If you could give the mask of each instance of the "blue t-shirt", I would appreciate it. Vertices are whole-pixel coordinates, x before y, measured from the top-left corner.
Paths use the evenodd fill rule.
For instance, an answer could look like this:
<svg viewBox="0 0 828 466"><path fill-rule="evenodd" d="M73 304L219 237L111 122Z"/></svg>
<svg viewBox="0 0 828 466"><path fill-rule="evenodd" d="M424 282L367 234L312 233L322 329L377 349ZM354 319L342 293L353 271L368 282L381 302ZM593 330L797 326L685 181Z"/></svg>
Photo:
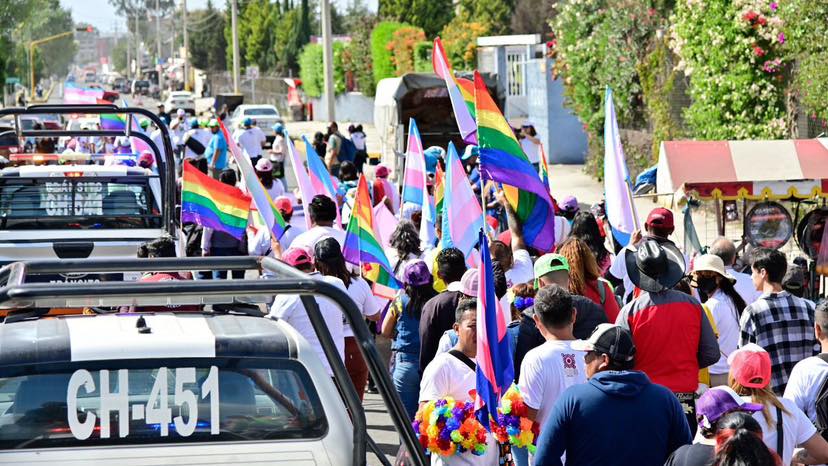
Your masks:
<svg viewBox="0 0 828 466"><path fill-rule="evenodd" d="M227 166L227 150L228 148L227 143L222 133L218 132L213 135L208 145L205 156L211 164L216 156L217 158L215 164L215 168L218 170L224 170Z"/></svg>

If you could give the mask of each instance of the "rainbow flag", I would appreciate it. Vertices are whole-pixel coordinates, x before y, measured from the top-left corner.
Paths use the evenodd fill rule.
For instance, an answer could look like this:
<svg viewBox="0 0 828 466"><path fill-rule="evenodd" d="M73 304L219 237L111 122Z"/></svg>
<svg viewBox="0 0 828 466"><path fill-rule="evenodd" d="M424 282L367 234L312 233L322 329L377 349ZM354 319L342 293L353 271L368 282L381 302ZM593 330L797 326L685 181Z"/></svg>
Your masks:
<svg viewBox="0 0 828 466"><path fill-rule="evenodd" d="M436 168L434 184L434 194L435 208L436 212L442 212L443 208L444 195L445 185L445 175L439 163L438 163Z"/></svg>
<svg viewBox="0 0 828 466"><path fill-rule="evenodd" d="M250 209L251 198L247 196L239 189L220 182L202 173L187 161L183 166L181 219L182 223L191 222L202 226L225 232L239 239L243 238L247 226Z"/></svg>
<svg viewBox="0 0 828 466"><path fill-rule="evenodd" d="M477 113L480 169L482 177L503 184L504 194L513 208L522 227L527 244L543 252L551 251L555 245L554 218L554 209L549 191L544 185L516 139L512 130L491 98L479 73L475 71L475 98Z"/></svg>
<svg viewBox="0 0 828 466"><path fill-rule="evenodd" d="M246 189L250 194L255 205L254 223L258 228L266 226L274 239L280 239L286 230L287 224L268 193L260 181L250 160L242 151L230 135L225 125L219 121L221 130L227 142L228 150L235 159L240 171L242 181ZM250 197L248 197L248 207L250 204Z"/></svg>
<svg viewBox="0 0 828 466"><path fill-rule="evenodd" d="M392 300L401 286L394 276L392 269L379 240L374 227L374 217L371 200L366 178L362 176L359 180L354 205L346 231L346 237L343 252L347 262L361 267L363 277L373 283L372 291L377 296Z"/></svg>
<svg viewBox="0 0 828 466"><path fill-rule="evenodd" d="M124 130L126 127L126 117L122 114L100 114L100 125L103 130Z"/></svg>
<svg viewBox="0 0 828 466"><path fill-rule="evenodd" d="M452 142L448 144L446 173L442 211L442 237L441 244L442 248L454 247L459 249L468 258L474 257L473 250L478 241L478 234L484 226L482 210L464 170L462 163Z"/></svg>
<svg viewBox="0 0 828 466"><path fill-rule="evenodd" d="M549 176L549 171L547 159L543 145L541 143L540 150L540 162L539 175L545 187L551 192L551 184Z"/></svg>
<svg viewBox="0 0 828 466"><path fill-rule="evenodd" d="M446 85L455 116L456 121L461 135L464 141L470 144L476 144L477 140L476 135L477 127L473 113L469 111L468 101L473 102L473 93L469 93L463 94L463 91L454 75L439 37L434 40L432 56L432 65L435 73L444 80Z"/></svg>
<svg viewBox="0 0 828 466"><path fill-rule="evenodd" d="M465 103L469 110L469 112L472 117L476 122L476 113L474 97L474 84L471 80L464 78L456 78L462 96Z"/></svg>
<svg viewBox="0 0 828 466"><path fill-rule="evenodd" d="M426 180L426 167L423 148L417 125L415 120L411 118L409 124L409 131L402 190L402 203L409 202L418 205L423 205L424 193L427 193Z"/></svg>
<svg viewBox="0 0 828 466"><path fill-rule="evenodd" d="M481 232L479 237L481 258L477 302L477 351L475 412L479 421L489 429L489 416L496 417L501 397L514 381L514 369L508 341L507 326L500 303L495 294L492 264L486 236Z"/></svg>

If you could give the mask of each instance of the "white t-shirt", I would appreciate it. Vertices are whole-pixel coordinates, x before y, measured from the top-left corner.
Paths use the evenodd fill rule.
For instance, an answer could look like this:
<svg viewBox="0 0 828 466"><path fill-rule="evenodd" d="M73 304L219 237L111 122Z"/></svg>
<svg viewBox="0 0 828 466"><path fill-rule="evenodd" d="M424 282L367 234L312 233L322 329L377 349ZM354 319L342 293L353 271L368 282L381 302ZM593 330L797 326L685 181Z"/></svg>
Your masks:
<svg viewBox="0 0 828 466"><path fill-rule="evenodd" d="M206 149L212 137L212 133L203 128L196 128L191 130L187 133L189 137L194 139L203 145L206 151ZM190 149L189 147L185 147L185 158L196 159L203 158L204 154L197 154Z"/></svg>
<svg viewBox="0 0 828 466"><path fill-rule="evenodd" d="M531 282L534 280L534 273L532 260L530 255L526 249L519 249L514 251L513 252L513 264L512 268L505 272L508 288L511 288L516 285Z"/></svg>
<svg viewBox="0 0 828 466"><path fill-rule="evenodd" d="M750 305L760 297L762 293L756 289L749 274L737 272L731 267L727 267L724 269L736 279L734 287L737 292L743 299L746 305Z"/></svg>
<svg viewBox="0 0 828 466"><path fill-rule="evenodd" d="M470 401L471 399L469 392L476 389L476 375L474 371L449 352L436 355L424 370L421 382L419 401L426 402L443 398L451 397L457 400ZM498 449L493 437L489 433L486 453L482 456L475 456L470 453L444 458L434 453L431 457L431 465L446 465L493 466L498 463Z"/></svg>
<svg viewBox="0 0 828 466"><path fill-rule="evenodd" d="M298 235L292 242L292 247L300 247L304 248L312 254L314 250L315 245L321 240L328 237L332 237L338 241L341 247L344 245L346 233L342 230L324 226L316 226Z"/></svg>
<svg viewBox="0 0 828 466"><path fill-rule="evenodd" d="M403 276L405 269L408 265L411 262L422 259L424 256L424 252L417 256L411 253L410 253L404 258L402 263L398 267L399 257L396 248L386 248L385 253L392 271L396 269L395 277L399 280L403 280Z"/></svg>
<svg viewBox="0 0 828 466"><path fill-rule="evenodd" d="M728 374L729 370L729 365L727 362L727 356L737 349L740 335L740 331L739 316L731 299L720 290L717 290L705 303L710 310L719 334L718 340L721 356L719 360L714 365L708 368L711 374Z"/></svg>
<svg viewBox="0 0 828 466"><path fill-rule="evenodd" d="M778 453L782 459L782 464L787 465L791 463L794 448L806 441L816 434L816 428L802 410L798 408L794 402L785 398L779 398L788 414L783 414L783 428L784 434L783 451ZM776 451L777 441L776 408L771 406L769 410L772 421L769 426L762 412L757 412L752 415L762 427L763 435L763 440L766 446ZM751 397L743 396L744 401L752 402Z"/></svg>
<svg viewBox="0 0 828 466"><path fill-rule="evenodd" d="M530 163L534 164L539 163L540 159L540 145L533 142L529 138L524 138L520 140L520 144Z"/></svg>
<svg viewBox="0 0 828 466"><path fill-rule="evenodd" d="M571 231L571 225L568 219L562 216L555 216L554 220L555 222L555 244L558 245L568 238Z"/></svg>
<svg viewBox="0 0 828 466"><path fill-rule="evenodd" d="M347 292L351 297L364 317L369 317L375 315L382 310L386 301L374 296L368 283L362 277L352 277L350 286L347 287ZM345 338L354 336L353 331L349 323L348 324L343 315L343 330Z"/></svg>
<svg viewBox="0 0 828 466"><path fill-rule="evenodd" d="M289 225L290 227L285 232L279 240L281 246L284 251L291 247L294 240L297 237L301 234L306 231L304 225L296 225L291 222Z"/></svg>
<svg viewBox="0 0 828 466"><path fill-rule="evenodd" d="M281 319L290 325L307 340L311 347L315 349L329 375L333 375L330 365L325 355L320 342L306 311L300 300L300 295L281 294L276 296L268 317ZM340 357L344 361L344 341L342 313L338 305L329 299L322 297L315 297L320 313L327 325ZM346 288L341 280L335 277L326 276L315 274L314 278L323 280L347 292Z"/></svg>
<svg viewBox="0 0 828 466"><path fill-rule="evenodd" d="M784 393L784 398L791 400L806 414L811 421L816 422L816 415L815 404L822 384L828 376L828 363L817 357L809 357L797 363L792 370Z"/></svg>
<svg viewBox="0 0 828 466"><path fill-rule="evenodd" d="M267 189L269 195L274 201L278 197L285 195L285 189L284 185L280 179L274 178L271 188Z"/></svg>
<svg viewBox="0 0 828 466"><path fill-rule="evenodd" d="M265 141L258 133L251 128L237 133L234 138L246 155L250 158L256 158L260 156L262 151L262 145Z"/></svg>
<svg viewBox="0 0 828 466"><path fill-rule="evenodd" d="M584 353L571 349L571 341L548 341L543 344L527 352L521 364L519 381L518 385L525 402L528 407L538 410L536 420L542 427L551 413L553 406L564 390L575 384L587 383L584 359Z"/></svg>

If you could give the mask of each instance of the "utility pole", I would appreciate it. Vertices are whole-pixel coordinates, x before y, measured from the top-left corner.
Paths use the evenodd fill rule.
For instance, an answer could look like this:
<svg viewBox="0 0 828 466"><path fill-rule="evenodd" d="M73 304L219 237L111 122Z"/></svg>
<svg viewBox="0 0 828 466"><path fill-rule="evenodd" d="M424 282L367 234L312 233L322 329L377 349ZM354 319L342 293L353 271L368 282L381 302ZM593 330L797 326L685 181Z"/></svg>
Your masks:
<svg viewBox="0 0 828 466"><path fill-rule="evenodd" d="M332 44L331 23L330 0L321 0L321 7L322 31L324 79L324 94L326 103L327 115L329 121L335 121L335 104L333 74L333 67Z"/></svg>
<svg viewBox="0 0 828 466"><path fill-rule="evenodd" d="M155 4L156 10L156 39L157 57L156 64L158 71L158 81L159 87L163 92L164 86L164 72L162 64L161 33L161 29L160 18L161 14L160 5L160 0L156 0Z"/></svg>
<svg viewBox="0 0 828 466"><path fill-rule="evenodd" d="M129 17L127 13L126 22L126 30L127 28L125 39L127 43L126 45L127 59L126 74L127 79L131 81L132 77L131 68L131 48L129 44L130 38L130 32Z"/></svg>
<svg viewBox="0 0 828 466"><path fill-rule="evenodd" d="M135 18L135 31L136 53L136 70L135 74L137 79L141 79L141 45L139 25L139 15L136 11Z"/></svg>
<svg viewBox="0 0 828 466"><path fill-rule="evenodd" d="M231 0L231 18L232 36L233 58L233 86L235 95L239 93L239 82L240 64L237 19L237 0Z"/></svg>
<svg viewBox="0 0 828 466"><path fill-rule="evenodd" d="M189 62L188 53L188 33L187 26L188 22L187 9L187 0L182 0L183 24L184 25L183 32L183 63L184 85L184 90L189 91L189 67L188 60Z"/></svg>

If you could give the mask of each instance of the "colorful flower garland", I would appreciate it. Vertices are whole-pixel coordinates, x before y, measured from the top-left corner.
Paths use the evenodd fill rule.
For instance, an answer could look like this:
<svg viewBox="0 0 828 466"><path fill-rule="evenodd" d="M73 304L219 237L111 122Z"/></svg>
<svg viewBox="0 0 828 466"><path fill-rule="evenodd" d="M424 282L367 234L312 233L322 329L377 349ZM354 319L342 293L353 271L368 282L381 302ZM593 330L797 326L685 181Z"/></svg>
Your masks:
<svg viewBox="0 0 828 466"><path fill-rule="evenodd" d="M509 443L515 447L520 448L526 447L530 453L535 454L537 438L539 434L539 424L528 418L528 409L517 385L513 384L501 399L501 406L497 411L497 419L491 419L490 426L495 437L501 444Z"/></svg>
<svg viewBox="0 0 828 466"><path fill-rule="evenodd" d="M434 453L447 457L468 452L480 457L486 452L488 431L475 417L473 403L469 402L455 401L452 397L429 402L420 408L416 414L413 426L422 447L429 453Z"/></svg>

